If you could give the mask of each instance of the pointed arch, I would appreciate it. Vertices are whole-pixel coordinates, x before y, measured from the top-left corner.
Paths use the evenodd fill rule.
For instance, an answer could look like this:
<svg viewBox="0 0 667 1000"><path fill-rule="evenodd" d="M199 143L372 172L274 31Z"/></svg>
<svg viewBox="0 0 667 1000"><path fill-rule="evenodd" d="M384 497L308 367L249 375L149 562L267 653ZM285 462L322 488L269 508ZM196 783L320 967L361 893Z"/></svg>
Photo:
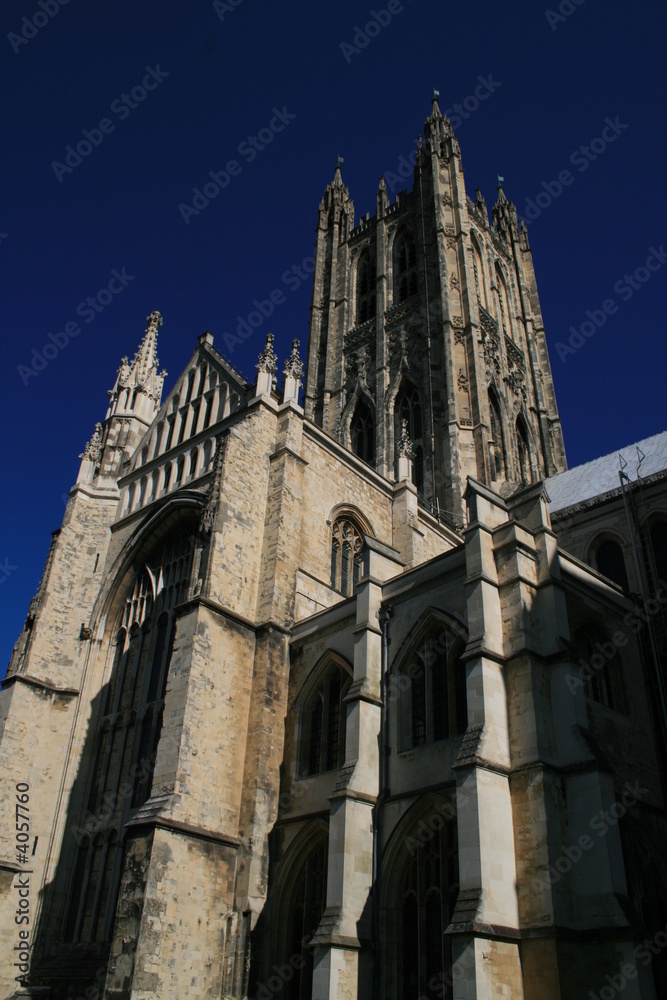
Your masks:
<svg viewBox="0 0 667 1000"><path fill-rule="evenodd" d="M626 559L623 551L625 543L621 536L615 532L606 530L594 537L588 547L587 561L606 577L616 583L626 591L630 589L628 580Z"/></svg>
<svg viewBox="0 0 667 1000"><path fill-rule="evenodd" d="M507 476L507 453L505 445L503 430L503 423L499 398L495 386L491 384L488 391L490 420L489 427L489 455L492 481L505 480Z"/></svg>
<svg viewBox="0 0 667 1000"><path fill-rule="evenodd" d="M369 249L365 249L361 254L357 266L357 284L356 289L357 295L356 324L359 325L375 317L376 313L376 266L375 259Z"/></svg>
<svg viewBox="0 0 667 1000"><path fill-rule="evenodd" d="M346 725L346 714L344 701L352 681L353 670L344 658L332 651L326 651L314 667L295 701L299 719L298 746L298 778L304 778L329 771L339 770L344 761Z"/></svg>
<svg viewBox="0 0 667 1000"><path fill-rule="evenodd" d="M361 402L370 413L375 427L375 401L368 390L368 387L358 380L341 416L341 434L343 446L354 452L352 437L352 422L356 414L357 408ZM373 453L375 450L375 439L373 439ZM375 456L372 462L367 463L370 465L374 464Z"/></svg>
<svg viewBox="0 0 667 1000"><path fill-rule="evenodd" d="M414 382L410 379L404 378L401 383L394 402L394 449L402 434L402 421L406 420L413 451L412 482L422 494L424 489L424 417L420 394Z"/></svg>
<svg viewBox="0 0 667 1000"><path fill-rule="evenodd" d="M161 734L167 678L175 635L174 610L188 595L194 552L189 522L148 541L144 550L121 569L114 583L113 609L115 644L109 641L107 657L111 670L106 687L103 718L98 719L90 755L88 806L85 829L96 839L81 845L75 867L83 871L82 885L71 886L66 927L70 943L99 944L109 941L120 883L120 854L130 810L140 808L150 795L157 749Z"/></svg>
<svg viewBox="0 0 667 1000"><path fill-rule="evenodd" d="M352 596L356 591L359 580L361 576L364 544L364 532L357 519L353 516L339 514L332 525L331 545L330 582L331 588L346 597Z"/></svg>
<svg viewBox="0 0 667 1000"><path fill-rule="evenodd" d="M396 236L393 247L394 305L402 302L417 292L416 246L413 234L406 228L402 228Z"/></svg>
<svg viewBox="0 0 667 1000"><path fill-rule="evenodd" d="M495 262L496 282L499 305L499 324L507 337L513 340L513 328L511 302L508 283L503 270L499 261Z"/></svg>
<svg viewBox="0 0 667 1000"><path fill-rule="evenodd" d="M395 692L396 712L396 745L399 753L423 745L461 735L467 728L467 680L465 662L462 658L468 638L466 629L456 618L438 609L429 608L421 617L400 649L390 669L390 688Z"/></svg>
<svg viewBox="0 0 667 1000"><path fill-rule="evenodd" d="M276 873L275 892L272 909L275 914L273 925L272 965L294 969L294 975L289 984L289 993L280 994L304 1000L312 1000L312 990L314 949L308 945L318 928L325 909L328 863L329 835L328 825L321 819L309 823L296 837L288 849Z"/></svg>
<svg viewBox="0 0 667 1000"><path fill-rule="evenodd" d="M483 253L476 233L471 229L471 242L473 253L473 265L475 284L477 297L481 305L488 311L488 299L486 289L486 282Z"/></svg>
<svg viewBox="0 0 667 1000"><path fill-rule="evenodd" d="M352 449L357 456L370 465L375 465L375 425L373 413L363 400L359 400L355 409L350 425L350 436Z"/></svg>
<svg viewBox="0 0 667 1000"><path fill-rule="evenodd" d="M517 449L518 475L520 482L528 484L532 482L532 468L531 451L529 441L529 435L527 425L523 416L520 412L516 420L515 428Z"/></svg>
<svg viewBox="0 0 667 1000"><path fill-rule="evenodd" d="M383 996L395 998L437 995L433 992L435 982L438 996L451 998L452 968L451 939L444 933L451 921L459 891L458 837L455 806L449 797L431 794L420 798L401 819L392 833L382 859L382 930L386 954L392 957L384 970Z"/></svg>

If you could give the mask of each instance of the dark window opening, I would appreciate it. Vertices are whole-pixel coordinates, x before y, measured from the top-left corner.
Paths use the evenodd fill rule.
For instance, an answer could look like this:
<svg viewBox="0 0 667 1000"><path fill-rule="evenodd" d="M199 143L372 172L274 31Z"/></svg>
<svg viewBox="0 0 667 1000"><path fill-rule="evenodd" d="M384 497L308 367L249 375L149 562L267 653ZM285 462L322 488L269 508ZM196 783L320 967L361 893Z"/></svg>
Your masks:
<svg viewBox="0 0 667 1000"><path fill-rule="evenodd" d="M332 667L309 699L303 710L301 722L302 749L301 754L301 776L303 777L338 769L342 766L345 752L345 711L344 698L350 683L348 674L341 667Z"/></svg>
<svg viewBox="0 0 667 1000"><path fill-rule="evenodd" d="M323 839L310 851L298 875L292 892L286 921L287 933L285 960L289 969L295 969L294 974L285 984L280 993L282 1000L312 1000L312 986L314 962L314 949L308 946L320 923L326 903L327 860L328 848L327 839Z"/></svg>
<svg viewBox="0 0 667 1000"><path fill-rule="evenodd" d="M406 863L400 885L397 916L399 941L395 959L398 965L398 997L449 1000L453 995L451 939L444 933L451 920L459 890L457 833L455 821L443 823L440 813L434 813L432 820L439 819L427 827L438 831L412 850Z"/></svg>
<svg viewBox="0 0 667 1000"><path fill-rule="evenodd" d="M490 424L490 461L492 480L506 479L506 459L502 433L502 423L499 404L494 390L492 388L489 392Z"/></svg>
<svg viewBox="0 0 667 1000"><path fill-rule="evenodd" d="M527 484L532 482L530 462L530 454L527 431L522 417L517 418L516 428L517 451L519 470L519 478L522 483Z"/></svg>
<svg viewBox="0 0 667 1000"><path fill-rule="evenodd" d="M625 560L620 544L612 540L605 540L599 546L596 553L596 562L599 572L615 582L625 590L629 592L629 584Z"/></svg>
<svg viewBox="0 0 667 1000"><path fill-rule="evenodd" d="M397 685L400 693L399 728L399 752L461 734L467 729L467 694L465 665L461 658L463 643L445 628L432 630L410 656L399 672Z"/></svg>
<svg viewBox="0 0 667 1000"><path fill-rule="evenodd" d="M399 441L402 433L403 421L407 422L408 435L411 441L413 453L412 466L412 481L419 492L423 492L424 482L424 450L422 406L417 388L408 384L400 390L396 400L394 412L395 414L394 425L395 443Z"/></svg>
<svg viewBox="0 0 667 1000"><path fill-rule="evenodd" d="M350 439L353 452L364 461L370 465L374 465L375 459L375 431L373 417L369 408L361 400L357 405L350 426Z"/></svg>
<svg viewBox="0 0 667 1000"><path fill-rule="evenodd" d="M358 269L357 306L357 323L361 324L376 316L376 276L375 261L367 252L361 258Z"/></svg>
<svg viewBox="0 0 667 1000"><path fill-rule="evenodd" d="M404 233L398 238L394 254L394 268L395 278L394 297L396 302L400 303L416 293L417 288L416 252L414 238L408 233Z"/></svg>

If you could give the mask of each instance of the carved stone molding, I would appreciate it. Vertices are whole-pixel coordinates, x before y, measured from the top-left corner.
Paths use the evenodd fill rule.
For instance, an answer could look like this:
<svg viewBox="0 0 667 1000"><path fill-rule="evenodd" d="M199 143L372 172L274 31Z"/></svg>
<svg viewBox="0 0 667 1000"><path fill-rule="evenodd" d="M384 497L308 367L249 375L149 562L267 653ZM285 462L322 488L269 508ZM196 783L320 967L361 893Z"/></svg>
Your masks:
<svg viewBox="0 0 667 1000"><path fill-rule="evenodd" d="M87 459L93 462L96 467L99 467L101 452L102 424L98 422L95 426L95 430L93 435L86 445L83 453L79 455L79 459Z"/></svg>
<svg viewBox="0 0 667 1000"><path fill-rule="evenodd" d="M275 375L277 368L278 359L273 349L274 335L270 332L267 336L266 344L264 350L260 353L256 367L257 371Z"/></svg>
<svg viewBox="0 0 667 1000"><path fill-rule="evenodd" d="M524 356L522 351L506 336L505 341L507 364L507 374L504 380L515 395L514 406L515 414L520 409L521 403L525 401L527 397L525 384L526 382L526 365Z"/></svg>

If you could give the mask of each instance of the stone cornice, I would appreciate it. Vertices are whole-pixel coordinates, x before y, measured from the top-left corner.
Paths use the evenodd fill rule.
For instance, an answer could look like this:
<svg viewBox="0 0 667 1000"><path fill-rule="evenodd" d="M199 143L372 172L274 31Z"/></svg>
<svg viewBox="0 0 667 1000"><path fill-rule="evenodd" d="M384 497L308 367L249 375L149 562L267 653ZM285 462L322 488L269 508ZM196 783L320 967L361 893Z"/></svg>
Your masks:
<svg viewBox="0 0 667 1000"><path fill-rule="evenodd" d="M223 834L162 816L138 815L126 822L126 828L138 828L146 826L171 832L197 839L201 839L237 850L241 844L240 838Z"/></svg>
<svg viewBox="0 0 667 1000"><path fill-rule="evenodd" d="M28 686L64 697L77 697L80 693L77 688L69 687L59 687L51 682L34 677L28 674L13 674L0 681L0 685L3 689L17 683L23 683Z"/></svg>

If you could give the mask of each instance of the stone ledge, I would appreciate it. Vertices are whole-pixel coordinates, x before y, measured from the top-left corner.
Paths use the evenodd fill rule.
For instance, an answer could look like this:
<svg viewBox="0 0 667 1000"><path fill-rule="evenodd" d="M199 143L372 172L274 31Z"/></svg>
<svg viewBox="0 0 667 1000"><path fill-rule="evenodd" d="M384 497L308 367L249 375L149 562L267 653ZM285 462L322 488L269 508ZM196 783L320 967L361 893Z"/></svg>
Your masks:
<svg viewBox="0 0 667 1000"><path fill-rule="evenodd" d="M28 674L13 674L0 681L0 685L3 689L10 686L15 683L20 682L32 687L65 697L77 697L80 693L78 689L68 687L64 688L60 688L50 682L36 678Z"/></svg>
<svg viewBox="0 0 667 1000"><path fill-rule="evenodd" d="M141 813L136 815L125 824L126 828L149 826L197 839L201 839L237 850L241 844L241 839L185 823L162 816L152 814L143 807Z"/></svg>

